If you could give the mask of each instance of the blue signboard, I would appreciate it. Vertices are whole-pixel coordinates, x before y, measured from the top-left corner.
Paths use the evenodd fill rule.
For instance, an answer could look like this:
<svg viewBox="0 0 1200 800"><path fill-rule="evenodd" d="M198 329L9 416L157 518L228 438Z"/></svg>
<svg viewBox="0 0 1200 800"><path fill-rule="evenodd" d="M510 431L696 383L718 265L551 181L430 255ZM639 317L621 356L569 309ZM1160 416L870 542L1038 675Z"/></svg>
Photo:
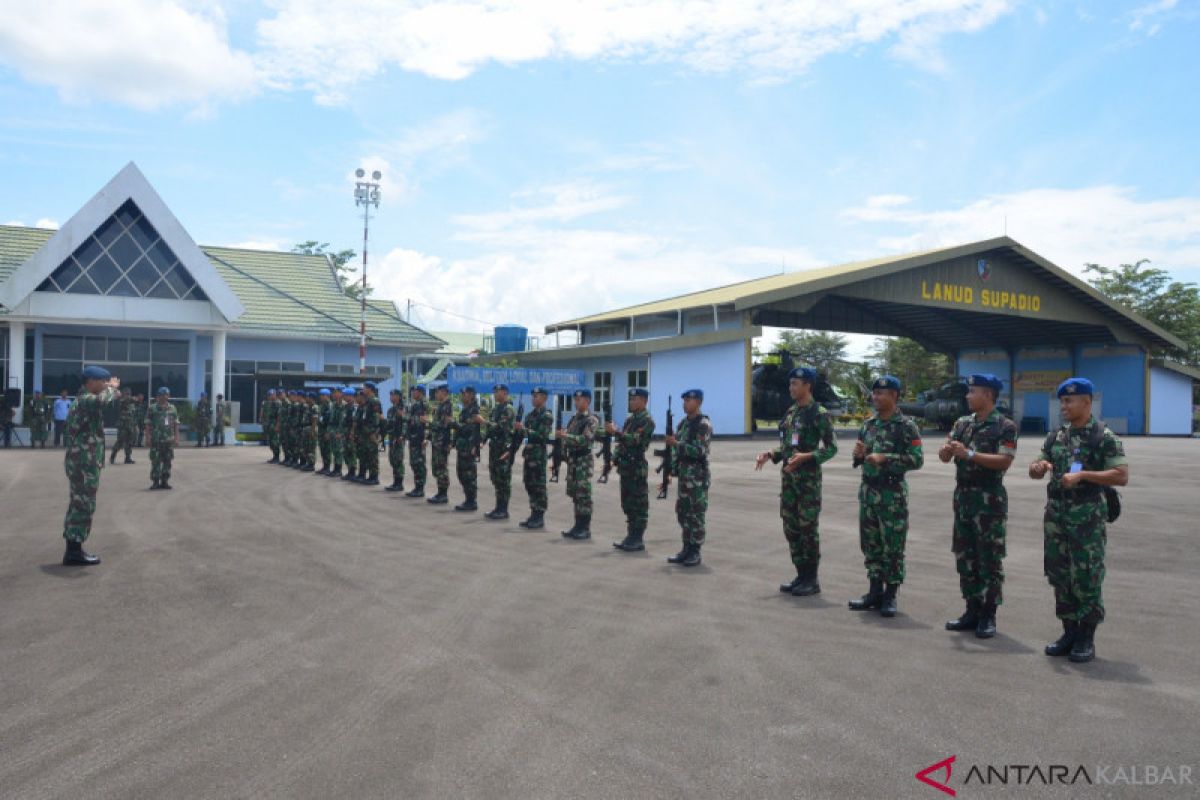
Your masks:
<svg viewBox="0 0 1200 800"><path fill-rule="evenodd" d="M528 395L536 386L544 386L551 395L570 395L578 388L588 388L584 371L564 369L512 368L467 367L450 366L448 370L448 383L451 392L458 393L463 386L472 385L482 394L490 393L493 386L500 383L507 384L512 395Z"/></svg>

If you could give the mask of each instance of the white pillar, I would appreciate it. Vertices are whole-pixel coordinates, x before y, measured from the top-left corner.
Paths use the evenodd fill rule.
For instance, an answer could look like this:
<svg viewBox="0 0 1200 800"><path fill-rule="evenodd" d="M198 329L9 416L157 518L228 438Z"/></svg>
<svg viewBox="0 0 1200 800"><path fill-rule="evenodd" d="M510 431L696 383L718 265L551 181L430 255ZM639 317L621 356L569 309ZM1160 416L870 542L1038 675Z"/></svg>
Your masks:
<svg viewBox="0 0 1200 800"><path fill-rule="evenodd" d="M216 400L216 394L226 394L225 388L226 378L225 366L226 360L226 331L216 331L212 337L212 386L211 397L214 431L216 425L224 424L219 416Z"/></svg>
<svg viewBox="0 0 1200 800"><path fill-rule="evenodd" d="M23 411L25 403L26 388L24 384L25 372L25 350L26 322L9 321L8 386L3 388L21 388L21 405L15 411L14 424L19 425L23 423Z"/></svg>

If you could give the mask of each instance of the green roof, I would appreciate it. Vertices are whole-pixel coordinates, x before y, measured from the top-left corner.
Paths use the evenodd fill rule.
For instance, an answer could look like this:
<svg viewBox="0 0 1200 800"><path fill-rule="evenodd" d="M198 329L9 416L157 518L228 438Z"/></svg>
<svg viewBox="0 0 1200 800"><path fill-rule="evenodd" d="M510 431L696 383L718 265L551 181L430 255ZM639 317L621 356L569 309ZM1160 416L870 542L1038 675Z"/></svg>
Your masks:
<svg viewBox="0 0 1200 800"><path fill-rule="evenodd" d="M272 336L357 341L359 333L360 304L344 295L331 264L324 256L233 248L200 246L202 251L245 308L244 314L232 323L235 331ZM420 346L432 350L445 344L442 340L404 321L393 301L369 300L367 306L367 330L369 340L379 343ZM4 282L54 234L52 230L14 226L0 226L0 285Z"/></svg>

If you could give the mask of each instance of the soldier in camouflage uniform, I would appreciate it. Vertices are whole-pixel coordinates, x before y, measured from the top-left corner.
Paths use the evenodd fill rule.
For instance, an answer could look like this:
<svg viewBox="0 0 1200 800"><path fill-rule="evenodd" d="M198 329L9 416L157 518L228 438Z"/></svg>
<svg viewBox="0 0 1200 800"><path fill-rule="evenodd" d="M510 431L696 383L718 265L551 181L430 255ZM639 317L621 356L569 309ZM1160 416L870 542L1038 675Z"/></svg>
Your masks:
<svg viewBox="0 0 1200 800"><path fill-rule="evenodd" d="M389 394L391 404L387 413L386 427L388 443L388 458L393 474L393 483L386 488L387 491L403 491L405 470L404 455L406 436L406 411L402 397L402 392L398 389L394 389Z"/></svg>
<svg viewBox="0 0 1200 800"><path fill-rule="evenodd" d="M454 443L456 454L456 475L465 495L464 502L456 506L455 511L468 512L477 510L477 459L481 438L481 424L475 420L481 417L475 386L464 386L460 393L461 403L459 418L453 427Z"/></svg>
<svg viewBox="0 0 1200 800"><path fill-rule="evenodd" d="M115 401L120 381L101 367L87 366L82 373L83 388L71 406L65 428L65 446L64 469L69 482L70 498L64 521L63 536L67 543L62 562L64 566L86 566L101 563L99 558L83 550L82 544L89 537L94 513L100 473L103 467L105 448L103 425L104 406Z"/></svg>
<svg viewBox="0 0 1200 800"><path fill-rule="evenodd" d="M417 498L424 497L424 489L427 473L425 450L426 431L429 421L429 407L425 399L425 385L416 385L410 392L412 400L407 410L408 423L406 433L408 441L409 461L413 476L414 487L410 492L406 493L406 497Z"/></svg>
<svg viewBox="0 0 1200 800"><path fill-rule="evenodd" d="M303 469L306 463L305 430L308 416L307 397L305 390L297 390L294 395L294 402L290 410L291 438L293 457L292 468L299 470Z"/></svg>
<svg viewBox="0 0 1200 800"><path fill-rule="evenodd" d="M872 401L877 413L862 424L854 450L854 466L862 466L862 480L858 494L860 506L859 517L860 544L870 584L868 593L848 604L851 610L879 609L883 617L894 617L897 612L896 593L905 576L904 565L908 520L906 472L923 467L923 452L919 429L916 424L897 409L901 386L899 379L885 374L872 383Z"/></svg>
<svg viewBox="0 0 1200 800"><path fill-rule="evenodd" d="M316 474L326 476L330 474L332 463L332 435L330 427L333 415L332 392L329 388L323 388L318 391L318 423L317 432L318 446L322 464L321 469L316 471Z"/></svg>
<svg viewBox="0 0 1200 800"><path fill-rule="evenodd" d="M206 393L201 392L195 407L194 428L197 437L196 448L208 445L208 439L211 429L212 407Z"/></svg>
<svg viewBox="0 0 1200 800"><path fill-rule="evenodd" d="M314 391L310 391L305 394L302 418L302 431L301 435L302 447L303 471L314 472L318 445L318 437L321 412L317 402L318 393Z"/></svg>
<svg viewBox="0 0 1200 800"><path fill-rule="evenodd" d="M636 552L645 550L643 539L648 523L649 509L648 464L646 455L655 429L654 420L646 409L649 393L645 388L631 388L628 394L628 414L619 433L611 419L605 423L605 432L616 439L614 462L620 479L621 506L627 520L627 535L623 541L612 543L615 548L629 552Z"/></svg>
<svg viewBox="0 0 1200 800"><path fill-rule="evenodd" d="M779 591L797 596L807 596L821 593L818 577L820 554L819 519L822 501L822 465L837 454L837 446L831 418L827 410L815 401L812 391L817 379L816 370L810 367L798 367L789 372L789 393L794 402L779 425L780 445L773 450L760 453L756 460L756 470L760 470L768 460L775 464L784 463L781 473L780 513L785 537L797 575L792 581L780 585Z"/></svg>
<svg viewBox="0 0 1200 800"><path fill-rule="evenodd" d="M343 413L342 422L342 445L346 471L341 480L352 481L356 479L358 467L358 447L356 439L356 427L359 405L358 391L352 387L347 387L344 392L346 403Z"/></svg>
<svg viewBox="0 0 1200 800"><path fill-rule="evenodd" d="M688 567L701 565L701 549L706 540L706 515L711 478L708 460L713 429L709 418L700 412L704 394L701 389L690 389L681 394L685 418L678 424L675 432L668 431L665 437L666 446L675 449L673 458L677 480L677 499L675 509L677 520L681 528L682 548L676 555L667 558L667 562Z"/></svg>
<svg viewBox="0 0 1200 800"><path fill-rule="evenodd" d="M956 486L953 498L954 519L952 545L966 610L958 619L947 621L944 627L951 631L973 631L978 638L992 638L996 632L996 610L1002 602L1003 560L1006 554L1006 524L1008 501L1003 478L1016 453L1018 431L1014 422L997 411L995 405L1004 383L993 374L973 374L968 377L967 404L973 413L958 419L938 454L943 463L956 462Z"/></svg>
<svg viewBox="0 0 1200 800"><path fill-rule="evenodd" d="M1070 378L1057 388L1063 425L1047 437L1037 461L1030 465L1029 475L1038 480L1051 473L1044 516L1045 573L1055 593L1055 611L1063 626L1063 635L1044 649L1048 656L1068 655L1071 662L1084 663L1095 658L1094 634L1106 615L1101 592L1105 573L1106 523L1114 517L1109 502L1117 502L1114 489L1112 498L1105 496L1106 489L1128 484L1129 467L1120 438L1092 415L1093 384L1084 378Z"/></svg>
<svg viewBox="0 0 1200 800"><path fill-rule="evenodd" d="M331 468L326 474L330 477L341 477L344 458L344 438L343 421L347 401L345 393L345 387L334 387L332 390L329 417L329 438L330 442Z"/></svg>
<svg viewBox="0 0 1200 800"><path fill-rule="evenodd" d="M232 424L232 406L230 402L226 400L222 394L217 394L216 401L214 406L215 414L215 424L212 441L214 446L225 447L225 432L226 426Z"/></svg>
<svg viewBox="0 0 1200 800"><path fill-rule="evenodd" d="M293 410L296 398L295 389L280 392L280 416L278 425L280 446L283 457L281 465L287 467L295 465L292 442L292 424Z"/></svg>
<svg viewBox="0 0 1200 800"><path fill-rule="evenodd" d="M124 464L135 464L131 456L133 446L137 438L138 416L138 407L127 387L122 392L118 402L117 437L110 456L110 463L115 463L116 455L123 449L125 453Z"/></svg>
<svg viewBox="0 0 1200 800"><path fill-rule="evenodd" d="M573 396L576 413L568 422L566 428L556 431L556 437L561 439L567 468L566 492L573 502L575 522L571 528L561 532L564 537L579 540L591 539L590 524L592 513L591 479L593 474L594 458L592 447L599 425L599 419L590 412L591 390L577 389Z"/></svg>
<svg viewBox="0 0 1200 800"><path fill-rule="evenodd" d="M36 389L27 404L25 420L29 428L30 436L30 449L34 448L40 443L42 449L45 449L53 411L52 402L42 394L41 389Z"/></svg>
<svg viewBox="0 0 1200 800"><path fill-rule="evenodd" d="M547 489L547 448L554 435L554 416L546 406L548 395L546 387L537 386L533 389L531 395L532 408L523 421L516 421L514 427L518 435L523 435L526 443L524 450L523 483L530 500L531 515L518 526L528 529L540 529L544 527L544 514L548 506Z"/></svg>
<svg viewBox="0 0 1200 800"><path fill-rule="evenodd" d="M275 389L268 389L267 398L263 404L260 420L272 457L267 463L280 463L280 439L278 425L281 407Z"/></svg>
<svg viewBox="0 0 1200 800"><path fill-rule="evenodd" d="M496 384L493 388L495 403L487 420L480 416L476 420L483 425L483 437L488 443L489 462L489 477L495 492L496 504L493 510L485 514L486 519L505 520L509 518L508 509L511 495L512 473L512 464L509 453L515 434L517 416L509 397L509 390L507 384Z"/></svg>
<svg viewBox="0 0 1200 800"><path fill-rule="evenodd" d="M447 384L441 383L434 390L435 409L430 429L431 470L437 485L437 493L426 501L432 504L444 504L448 502L449 474L448 461L451 448L454 424L452 403Z"/></svg>
<svg viewBox="0 0 1200 800"><path fill-rule="evenodd" d="M362 393L363 397L357 418L357 439L359 447L358 457L360 466L358 481L364 485L378 485L379 459L381 435L380 431L384 421L381 404L376 394L377 390L376 384L368 381L364 383Z"/></svg>
<svg viewBox="0 0 1200 800"><path fill-rule="evenodd" d="M166 386L159 388L156 393L156 402L149 406L145 419L145 430L150 450L152 489L171 489L169 482L174 451L179 442L178 410L170 403L169 390Z"/></svg>

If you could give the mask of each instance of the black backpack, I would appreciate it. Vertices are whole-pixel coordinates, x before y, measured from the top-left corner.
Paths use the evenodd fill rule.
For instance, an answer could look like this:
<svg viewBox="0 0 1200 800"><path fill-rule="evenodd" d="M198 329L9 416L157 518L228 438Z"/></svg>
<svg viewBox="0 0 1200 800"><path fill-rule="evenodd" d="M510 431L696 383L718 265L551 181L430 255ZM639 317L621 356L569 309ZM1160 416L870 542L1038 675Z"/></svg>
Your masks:
<svg viewBox="0 0 1200 800"><path fill-rule="evenodd" d="M1120 495L1114 486L1102 486L1101 489L1106 500L1107 510L1107 523L1113 523L1118 519L1122 510ZM1094 459L1101 450L1106 426L1102 421L1097 420L1088 441L1089 449L1089 458ZM1051 447L1056 440L1059 432L1055 430L1048 435L1043 448L1048 454ZM1089 467L1099 465L1089 464Z"/></svg>

